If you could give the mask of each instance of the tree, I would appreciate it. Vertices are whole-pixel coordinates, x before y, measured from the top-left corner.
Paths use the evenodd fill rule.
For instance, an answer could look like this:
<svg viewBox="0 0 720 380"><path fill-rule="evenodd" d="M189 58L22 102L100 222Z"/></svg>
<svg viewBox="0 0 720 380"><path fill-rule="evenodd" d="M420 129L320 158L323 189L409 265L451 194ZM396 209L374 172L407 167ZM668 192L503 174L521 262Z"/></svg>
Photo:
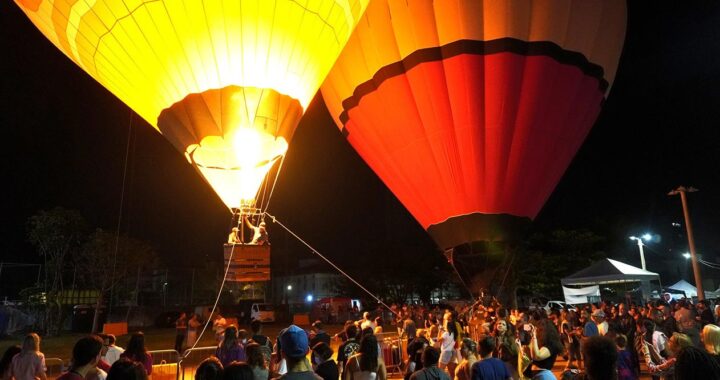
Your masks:
<svg viewBox="0 0 720 380"><path fill-rule="evenodd" d="M157 255L151 246L144 242L129 237L106 232L98 228L86 241L75 261L78 272L82 274L82 284L89 288L98 290L99 294L96 301L92 332L98 332L99 310L103 303L104 295L112 289L121 281L130 276L134 277L139 275L143 268L157 266Z"/></svg>
<svg viewBox="0 0 720 380"><path fill-rule="evenodd" d="M86 221L78 211L57 207L49 211L43 210L29 218L27 224L27 233L29 242L35 247L44 260L45 277L44 286L47 302L44 325L46 334L53 335L59 330L62 319L62 308L59 301L58 296L63 290L63 276L65 272L65 264L68 257L79 248L85 235L87 227Z"/></svg>
<svg viewBox="0 0 720 380"><path fill-rule="evenodd" d="M517 266L515 272L518 286L532 292L549 296L558 296L562 294L560 282L562 278L569 275L606 256L602 248L605 238L587 230L555 230L549 233L535 233L525 245L518 247L518 255L522 256L523 265Z"/></svg>

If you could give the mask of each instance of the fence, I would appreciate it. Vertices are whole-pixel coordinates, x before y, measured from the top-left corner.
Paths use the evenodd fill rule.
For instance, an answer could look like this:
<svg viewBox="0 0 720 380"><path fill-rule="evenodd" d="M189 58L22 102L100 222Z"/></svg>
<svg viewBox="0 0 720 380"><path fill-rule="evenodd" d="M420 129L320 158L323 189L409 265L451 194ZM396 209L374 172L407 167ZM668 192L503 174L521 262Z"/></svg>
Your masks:
<svg viewBox="0 0 720 380"><path fill-rule="evenodd" d="M175 350L156 350L154 351L148 351L152 356L153 361L152 374L152 380L177 380L179 377L179 353Z"/></svg>
<svg viewBox="0 0 720 380"><path fill-rule="evenodd" d="M391 333L381 333L376 335L381 351L382 355L388 374L395 373L402 375L406 358L406 354L407 340L397 335L399 334L390 332Z"/></svg>
<svg viewBox="0 0 720 380"><path fill-rule="evenodd" d="M48 378L56 378L60 376L65 369L65 366L63 360L59 358L45 358L45 364L47 369L46 374Z"/></svg>
<svg viewBox="0 0 720 380"><path fill-rule="evenodd" d="M209 347L197 347L193 349L189 349L185 351L177 367L180 374L180 379L184 380L187 376L190 380L194 379L195 372L198 366L202 361L210 356L215 354L217 347L215 346L211 346Z"/></svg>

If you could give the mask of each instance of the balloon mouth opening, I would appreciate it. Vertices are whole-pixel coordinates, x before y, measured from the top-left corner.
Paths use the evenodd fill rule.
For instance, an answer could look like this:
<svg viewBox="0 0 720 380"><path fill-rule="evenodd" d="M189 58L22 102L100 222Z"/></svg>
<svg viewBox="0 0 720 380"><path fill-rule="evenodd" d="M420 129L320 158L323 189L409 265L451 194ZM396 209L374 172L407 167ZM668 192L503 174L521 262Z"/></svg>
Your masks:
<svg viewBox="0 0 720 380"><path fill-rule="evenodd" d="M188 162L199 170L229 208L253 205L258 192L268 173L276 163L282 160L287 152L288 144L284 137L277 137L253 128L240 127L225 136L207 136L198 144L193 144L187 147L185 153Z"/></svg>

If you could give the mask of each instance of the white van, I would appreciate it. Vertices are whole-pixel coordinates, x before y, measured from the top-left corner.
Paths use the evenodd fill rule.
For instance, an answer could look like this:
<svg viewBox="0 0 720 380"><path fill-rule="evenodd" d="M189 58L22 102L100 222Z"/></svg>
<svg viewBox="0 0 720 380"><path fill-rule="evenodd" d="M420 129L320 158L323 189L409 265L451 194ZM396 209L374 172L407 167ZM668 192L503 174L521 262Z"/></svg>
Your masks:
<svg viewBox="0 0 720 380"><path fill-rule="evenodd" d="M251 307L251 315L250 313L251 320L258 320L264 323L270 323L275 322L275 313L273 305L268 303L253 303Z"/></svg>

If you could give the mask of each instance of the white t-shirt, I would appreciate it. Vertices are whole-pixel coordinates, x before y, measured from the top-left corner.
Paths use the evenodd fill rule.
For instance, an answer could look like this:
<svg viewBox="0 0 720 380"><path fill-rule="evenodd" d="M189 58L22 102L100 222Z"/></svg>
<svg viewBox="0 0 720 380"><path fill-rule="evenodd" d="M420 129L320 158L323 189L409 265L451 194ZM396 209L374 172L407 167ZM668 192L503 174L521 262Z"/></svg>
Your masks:
<svg viewBox="0 0 720 380"><path fill-rule="evenodd" d="M609 327L608 322L604 321L598 324L597 323L598 331L600 336L604 336L608 333Z"/></svg>
<svg viewBox="0 0 720 380"><path fill-rule="evenodd" d="M450 333L446 331L444 332L443 332L440 338L441 342L441 352L453 351L454 349L455 342L453 334Z"/></svg>
<svg viewBox="0 0 720 380"><path fill-rule="evenodd" d="M656 349L658 353L662 352L666 347L667 343L667 338L663 332L659 331L654 331L652 337L652 343L653 345Z"/></svg>
<svg viewBox="0 0 720 380"><path fill-rule="evenodd" d="M120 356L124 351L124 349L120 347L113 345L114 346L109 346L106 355L105 354L104 359L111 367L113 363L118 360Z"/></svg>
<svg viewBox="0 0 720 380"><path fill-rule="evenodd" d="M361 330L363 330L368 327L372 328L374 330L376 327L375 323L373 321L369 320L363 320L363 321L360 326L361 328Z"/></svg>

